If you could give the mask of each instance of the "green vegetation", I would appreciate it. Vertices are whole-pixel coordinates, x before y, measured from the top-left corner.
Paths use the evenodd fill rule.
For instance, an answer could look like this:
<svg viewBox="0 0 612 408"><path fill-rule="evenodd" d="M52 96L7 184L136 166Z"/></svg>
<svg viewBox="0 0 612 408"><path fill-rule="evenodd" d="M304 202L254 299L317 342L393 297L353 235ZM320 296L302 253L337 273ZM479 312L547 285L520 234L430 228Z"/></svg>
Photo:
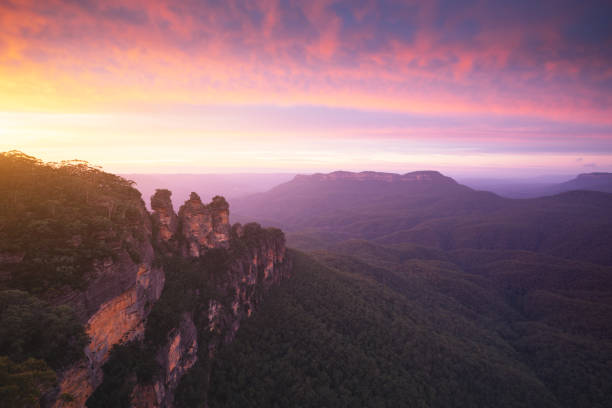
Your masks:
<svg viewBox="0 0 612 408"><path fill-rule="evenodd" d="M567 318L552 322L536 303L523 302L522 310L510 301L508 283L523 283L523 297L545 290L571 302L570 296L591 297L608 289L611 271L595 265L578 264L558 259L542 259L538 254L505 252L487 258L483 253L478 271L466 261L477 259L474 253L439 253L446 259L436 259L435 251L422 248L390 248L357 241L342 248L354 256L325 252L316 254L318 262L304 254L296 253L293 277L271 292L257 313L243 324L234 343L225 348L214 362L211 380L209 406L214 407L298 406L303 407L335 406L495 407L609 407L612 393L612 341L599 337L597 332L576 332ZM541 275L530 281L518 276L508 277L508 270L497 273L499 259L518 259L524 263L514 273L527 275L525 264L540 265L550 263L549 271L565 265L565 273ZM609 311L599 315L600 323L608 325ZM599 292L593 285L595 277L601 278ZM609 297L600 301L598 308L610 303ZM567 290L569 283L577 290L571 295ZM412 258L415 253L429 259Z"/></svg>
<svg viewBox="0 0 612 408"><path fill-rule="evenodd" d="M55 385L55 374L52 369L58 370L66 367L83 356L83 349L89 340L71 308L65 306L53 307L25 292L14 290L0 291L0 399L3 407L37 407L41 393Z"/></svg>
<svg viewBox="0 0 612 408"><path fill-rule="evenodd" d="M134 258L138 256L139 241L144 240L143 227L146 216L140 194L127 180L101 171L81 161L46 163L20 152L0 153L0 256L14 259L14 261L0 263L0 271L9 277L9 281L4 285L38 294L67 285L73 288L83 288L87 281L85 273L91 270L92 262L97 259L116 256L120 248L126 249Z"/></svg>
<svg viewBox="0 0 612 408"><path fill-rule="evenodd" d="M165 344L169 332L180 324L182 313L191 313L198 315L206 311L208 307L208 300L217 292L213 283L215 277L221 276L228 268L229 257L226 249L213 249L200 258L186 258L175 256L164 258L162 262L166 276L166 282L162 295L153 308L147 321L145 338L156 346Z"/></svg>
<svg viewBox="0 0 612 408"><path fill-rule="evenodd" d="M44 360L54 369L62 369L83 356L83 349L89 341L81 324L77 320L72 309L67 306L52 307L27 293L15 290L8 290L0 292L0 355L9 356L13 361L20 362L31 357Z"/></svg>
<svg viewBox="0 0 612 408"><path fill-rule="evenodd" d="M43 391L54 385L56 378L55 374L47 365L44 361L30 358L20 363L15 363L6 357L0 356L0 399L2 407L11 408L22 408L39 407L39 400Z"/></svg>

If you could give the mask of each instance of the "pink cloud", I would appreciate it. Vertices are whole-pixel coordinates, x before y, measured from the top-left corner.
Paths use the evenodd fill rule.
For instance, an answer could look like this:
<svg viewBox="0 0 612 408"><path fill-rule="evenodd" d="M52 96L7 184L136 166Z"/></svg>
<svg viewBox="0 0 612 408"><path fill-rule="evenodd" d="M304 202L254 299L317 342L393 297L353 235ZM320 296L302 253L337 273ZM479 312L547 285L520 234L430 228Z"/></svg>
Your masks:
<svg viewBox="0 0 612 408"><path fill-rule="evenodd" d="M208 103L219 99L225 103L311 104L438 114L488 114L529 116L568 121L610 123L612 76L609 52L598 52L611 44L605 36L588 41L568 38L564 31L585 16L584 8L546 15L547 9L498 9L481 3L445 12L450 2L406 3L396 9L372 0L364 3L319 1L191 2L137 1L125 6L124 1L80 2L54 0L42 3L33 1L12 2L0 12L0 60L5 66L0 73L14 81L24 101L20 107L39 108L54 105L93 104L96 108L145 100ZM36 83L54 90L47 98L30 94L23 84ZM5 109L11 108L10 101L0 100ZM507 19L498 18L506 11Z"/></svg>

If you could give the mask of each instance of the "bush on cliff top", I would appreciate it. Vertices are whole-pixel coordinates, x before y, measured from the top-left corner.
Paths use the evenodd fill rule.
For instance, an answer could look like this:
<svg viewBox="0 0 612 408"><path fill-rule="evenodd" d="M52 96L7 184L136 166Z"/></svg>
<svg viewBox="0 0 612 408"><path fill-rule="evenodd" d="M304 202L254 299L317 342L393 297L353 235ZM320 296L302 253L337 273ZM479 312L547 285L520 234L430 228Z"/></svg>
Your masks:
<svg viewBox="0 0 612 408"><path fill-rule="evenodd" d="M132 187L132 183L118 176L106 173L82 161L73 161L57 163L46 163L17 151L0 153L0 273L11 276L7 286L37 293L68 285L74 288L83 288L86 284L85 272L91 269L93 260L117 255L113 248L122 247L133 254L139 242L145 239L143 231L143 204L139 192ZM10 260L2 263L2 257Z"/></svg>

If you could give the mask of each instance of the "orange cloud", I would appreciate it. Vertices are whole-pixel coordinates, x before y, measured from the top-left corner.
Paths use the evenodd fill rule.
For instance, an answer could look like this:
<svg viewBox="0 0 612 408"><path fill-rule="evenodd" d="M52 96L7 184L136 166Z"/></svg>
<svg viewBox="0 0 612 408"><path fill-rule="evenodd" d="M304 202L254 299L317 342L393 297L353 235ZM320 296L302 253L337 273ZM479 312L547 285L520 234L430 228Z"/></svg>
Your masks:
<svg viewBox="0 0 612 408"><path fill-rule="evenodd" d="M605 61L586 54L575 59L558 52L540 56L539 51L563 47L559 26L572 16L561 16L555 21L529 25L516 22L492 28L485 15L476 17L474 33L462 28L469 10L446 19L439 28L433 8L400 9L394 21L395 10L386 10L372 1L360 7L341 9L327 1L299 2L277 1L209 3L149 1L131 2L129 7L120 1L78 2L53 0L48 2L25 1L6 3L0 15L0 91L0 108L6 110L111 110L130 103L149 102L309 104L441 114L452 113L485 113L539 116L549 118L610 123L610 90L596 85L612 81L612 73ZM410 29L402 31L403 18ZM537 45L529 45L530 37Z"/></svg>

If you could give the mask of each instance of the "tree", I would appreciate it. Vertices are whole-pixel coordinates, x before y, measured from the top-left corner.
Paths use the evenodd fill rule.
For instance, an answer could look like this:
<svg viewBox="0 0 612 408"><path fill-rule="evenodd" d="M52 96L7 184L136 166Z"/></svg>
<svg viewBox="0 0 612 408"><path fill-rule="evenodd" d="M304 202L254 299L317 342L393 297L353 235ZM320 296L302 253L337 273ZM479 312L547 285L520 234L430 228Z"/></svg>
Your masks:
<svg viewBox="0 0 612 408"><path fill-rule="evenodd" d="M4 356L0 356L0 400L4 408L20 408L39 407L39 401L42 393L54 385L56 380L55 374L44 361L38 359L30 358L21 363L16 363Z"/></svg>

